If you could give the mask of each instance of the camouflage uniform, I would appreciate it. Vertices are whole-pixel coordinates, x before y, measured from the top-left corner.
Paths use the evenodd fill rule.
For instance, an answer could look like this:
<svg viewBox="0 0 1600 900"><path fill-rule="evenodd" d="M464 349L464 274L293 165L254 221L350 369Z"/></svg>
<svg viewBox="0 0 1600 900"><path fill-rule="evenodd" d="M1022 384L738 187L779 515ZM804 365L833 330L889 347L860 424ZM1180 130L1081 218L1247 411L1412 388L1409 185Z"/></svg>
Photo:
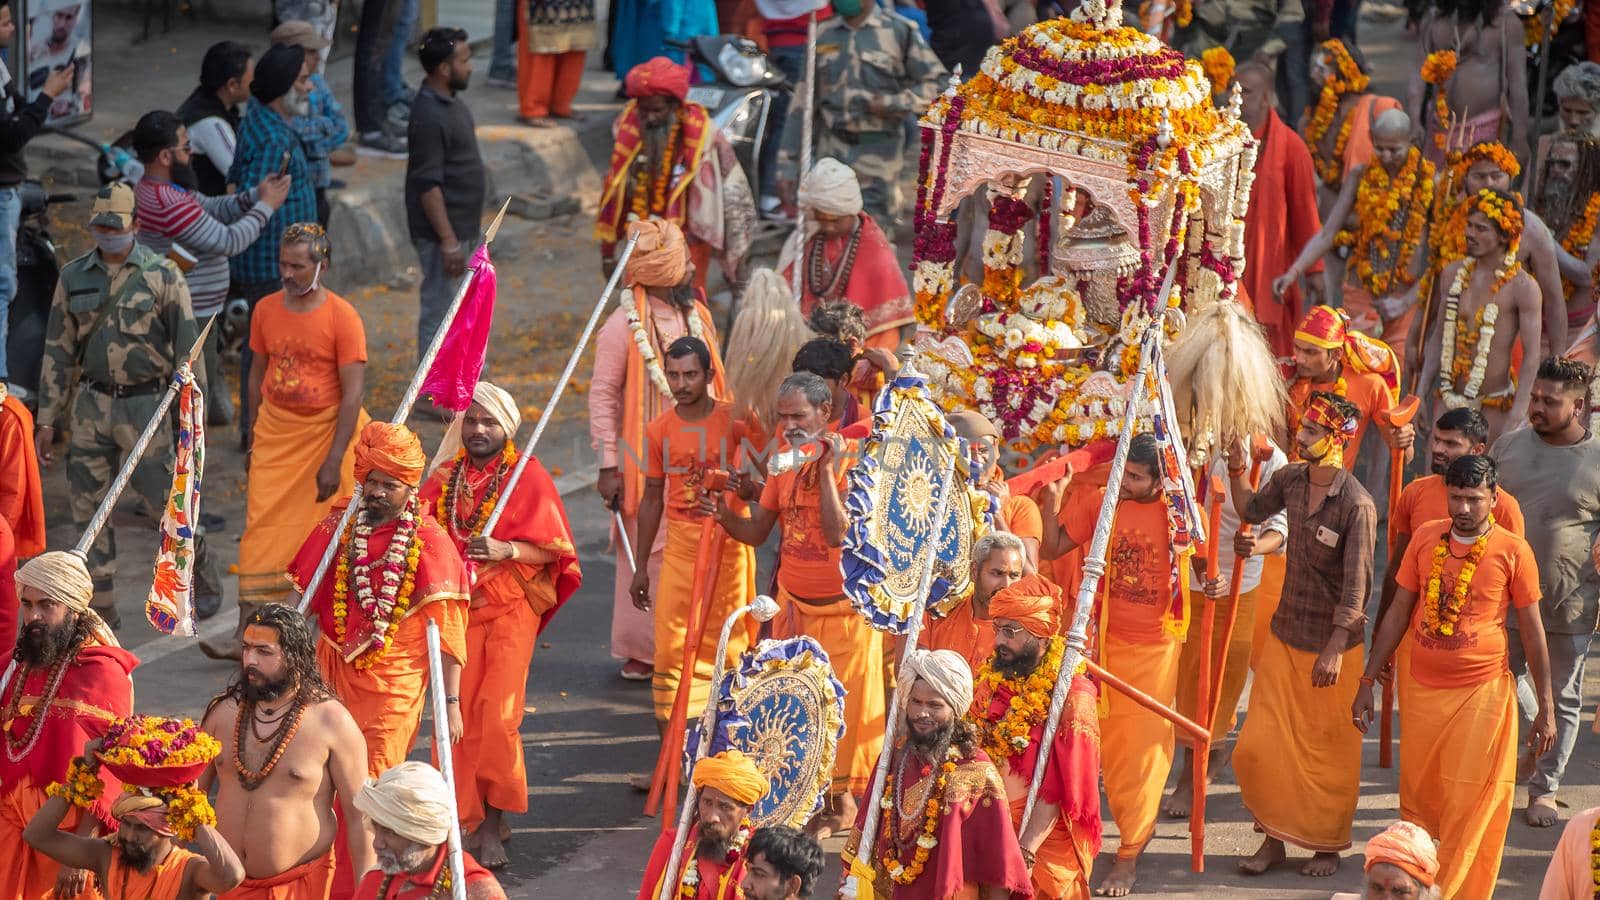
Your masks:
<svg viewBox="0 0 1600 900"><path fill-rule="evenodd" d="M813 160L832 156L853 167L861 187L866 211L890 232L898 207L897 189L902 169L906 118L921 115L941 90L945 69L912 22L874 6L861 26L853 29L840 15L818 25ZM800 121L804 85L800 86L784 130L784 167L791 171L797 165L802 128Z"/></svg>
<svg viewBox="0 0 1600 900"><path fill-rule="evenodd" d="M74 524L81 530L88 524L131 447L154 414L175 371L175 361L186 355L198 336L185 280L175 264L136 243L122 266L109 270L96 249L70 262L61 271L48 322L41 380L38 426L57 428L71 397L66 475ZM159 520L171 483L172 429L158 432L129 481L129 493L153 520ZM114 611L115 540L111 528L106 526L90 549L86 560L95 586L94 607ZM197 592L216 593L219 581L201 529L197 529Z"/></svg>

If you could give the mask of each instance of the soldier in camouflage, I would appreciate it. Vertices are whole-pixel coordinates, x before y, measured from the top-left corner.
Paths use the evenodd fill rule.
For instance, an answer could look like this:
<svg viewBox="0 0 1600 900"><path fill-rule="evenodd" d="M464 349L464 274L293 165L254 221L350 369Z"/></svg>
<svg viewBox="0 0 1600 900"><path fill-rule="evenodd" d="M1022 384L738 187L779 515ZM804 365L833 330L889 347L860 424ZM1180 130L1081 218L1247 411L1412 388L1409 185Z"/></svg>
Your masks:
<svg viewBox="0 0 1600 900"><path fill-rule="evenodd" d="M832 5L837 15L818 26L813 124L815 145L812 160L833 156L852 167L861 186L865 210L891 234L899 204L897 187L902 170L906 119L921 114L940 92L946 71L913 23L867 0L836 0ZM781 167L792 173L798 165L801 134L801 102L792 103L785 128ZM793 181L785 182L783 194L793 200Z"/></svg>
<svg viewBox="0 0 1600 900"><path fill-rule="evenodd" d="M88 524L130 448L154 414L177 368L198 337L186 283L176 264L135 243L135 198L129 186L117 182L100 190L89 226L98 247L62 267L48 322L35 436L41 463L50 464L57 425L71 400L66 472L73 523L81 529ZM171 483L171 429L160 430L131 477L130 494L153 524L159 518ZM86 561L94 581L93 607L113 626L118 622L114 593L115 545L111 528L105 528L91 548ZM214 613L220 602L219 582L202 530L198 528L196 606L200 614Z"/></svg>

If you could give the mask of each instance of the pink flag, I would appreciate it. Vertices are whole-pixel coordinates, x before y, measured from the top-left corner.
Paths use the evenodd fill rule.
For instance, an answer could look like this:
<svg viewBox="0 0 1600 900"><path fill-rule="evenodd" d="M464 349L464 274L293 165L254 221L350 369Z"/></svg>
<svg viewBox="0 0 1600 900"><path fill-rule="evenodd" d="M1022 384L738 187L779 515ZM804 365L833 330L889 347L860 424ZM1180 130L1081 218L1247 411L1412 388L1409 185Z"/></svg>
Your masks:
<svg viewBox="0 0 1600 900"><path fill-rule="evenodd" d="M471 261L473 274L465 296L421 388L422 394L431 396L437 405L459 413L467 409L484 366L496 295L496 273L487 248L485 243L477 248Z"/></svg>

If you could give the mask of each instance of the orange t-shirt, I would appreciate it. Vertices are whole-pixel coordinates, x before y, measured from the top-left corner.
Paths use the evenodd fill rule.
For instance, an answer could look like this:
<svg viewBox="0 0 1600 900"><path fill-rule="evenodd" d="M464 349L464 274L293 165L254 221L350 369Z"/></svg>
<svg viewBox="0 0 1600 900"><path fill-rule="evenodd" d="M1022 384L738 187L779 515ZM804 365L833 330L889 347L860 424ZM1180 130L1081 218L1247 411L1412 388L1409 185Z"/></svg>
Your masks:
<svg viewBox="0 0 1600 900"><path fill-rule="evenodd" d="M1414 535L1395 578L1401 587L1418 594L1409 633L1411 676L1422 685L1435 688L1451 688L1481 684L1508 670L1507 619L1511 607L1519 609L1537 604L1541 598L1536 560L1528 542L1498 524L1491 529L1482 559L1472 577L1470 589L1453 635L1445 637L1425 633L1422 624L1426 599L1425 586L1430 575L1435 549L1450 527L1448 520L1425 523ZM1442 599L1450 597L1470 546L1449 538L1453 544L1443 566L1440 593Z"/></svg>
<svg viewBox="0 0 1600 900"><path fill-rule="evenodd" d="M1153 644L1171 640L1162 628L1162 616L1169 610L1173 595L1172 580L1173 564L1165 505L1158 500L1146 503L1124 500L1119 502L1107 554L1107 570L1103 583L1107 592L1105 633L1127 643ZM1062 508L1061 524L1072 541L1086 547L1093 536L1103 495L1103 490L1080 493L1078 503Z"/></svg>
<svg viewBox="0 0 1600 900"><path fill-rule="evenodd" d="M675 408L667 409L646 426L646 478L665 480L664 505L666 519L679 521L697 519L698 497L702 473L708 469L730 470L745 430L742 422L736 422L731 403L716 401L711 413L701 420L692 422L683 419Z"/></svg>
<svg viewBox="0 0 1600 900"><path fill-rule="evenodd" d="M841 548L829 546L823 536L820 514L820 486L818 482L818 463L810 462L798 468L771 477L766 481L760 500L761 506L779 514L781 537L778 582L780 587L791 594L811 601L842 596ZM857 451L849 441L834 457L834 476L842 495L845 481L839 458L853 459Z"/></svg>
<svg viewBox="0 0 1600 900"><path fill-rule="evenodd" d="M1042 515L1036 503L1028 496L1010 495L1002 502L995 526L1020 538L1031 538L1036 541L1042 540L1043 534Z"/></svg>
<svg viewBox="0 0 1600 900"><path fill-rule="evenodd" d="M1449 518L1447 488L1441 475L1429 475L1415 480L1405 487L1398 500L1390 522L1389 539L1392 544L1399 534L1414 535L1422 525L1431 521ZM1496 488L1496 501L1492 513L1497 523L1518 536L1524 536L1524 518L1519 504L1514 497L1502 488Z"/></svg>
<svg viewBox="0 0 1600 900"><path fill-rule="evenodd" d="M263 399L280 408L294 413L311 414L339 405L342 396L339 367L368 361L364 329L360 315L351 304L329 290L323 303L308 312L292 311L286 306L282 290L261 299L251 316L250 349L266 359L262 384Z"/></svg>
<svg viewBox="0 0 1600 900"><path fill-rule="evenodd" d="M1340 375L1345 381L1344 397L1361 410L1356 429L1344 451L1344 465L1347 470L1353 469L1368 425L1378 414L1389 409L1395 405L1382 376L1357 371L1345 364ZM1314 384L1305 380L1295 380L1289 387L1291 429L1297 428L1312 393L1316 391L1333 392L1337 382ZM1286 448L1292 463L1298 459L1292 430Z"/></svg>

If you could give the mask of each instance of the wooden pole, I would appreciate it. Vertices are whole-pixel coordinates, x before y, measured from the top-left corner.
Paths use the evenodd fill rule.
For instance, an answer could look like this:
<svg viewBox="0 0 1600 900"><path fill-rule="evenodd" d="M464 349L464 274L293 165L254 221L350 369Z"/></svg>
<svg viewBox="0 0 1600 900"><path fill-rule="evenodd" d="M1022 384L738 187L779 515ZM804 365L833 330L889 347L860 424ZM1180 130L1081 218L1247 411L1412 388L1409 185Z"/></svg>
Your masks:
<svg viewBox="0 0 1600 900"><path fill-rule="evenodd" d="M1211 708L1213 695L1212 658L1211 648L1216 610L1216 600L1209 590L1203 590L1202 616L1200 634L1200 667L1196 686L1198 701L1197 705L1205 731L1204 739L1194 744L1191 753L1191 771L1192 777L1191 832L1197 836L1191 846L1192 866L1196 872L1204 872L1204 815L1207 790L1211 731L1206 712ZM1220 545L1221 499L1226 487L1222 477L1213 476L1209 483L1207 540L1206 545L1206 577L1208 581L1217 577Z"/></svg>
<svg viewBox="0 0 1600 900"><path fill-rule="evenodd" d="M1394 681L1391 677L1383 686L1381 714L1380 719L1379 762L1380 768L1391 768L1393 764L1392 751L1393 736L1392 732L1395 701ZM1390 457L1391 466L1387 508L1388 520L1392 523L1403 488L1405 453L1400 450L1391 450ZM1400 428L1412 421L1420 407L1420 399L1414 395L1409 395L1397 405L1381 415L1386 425L1392 429Z"/></svg>

